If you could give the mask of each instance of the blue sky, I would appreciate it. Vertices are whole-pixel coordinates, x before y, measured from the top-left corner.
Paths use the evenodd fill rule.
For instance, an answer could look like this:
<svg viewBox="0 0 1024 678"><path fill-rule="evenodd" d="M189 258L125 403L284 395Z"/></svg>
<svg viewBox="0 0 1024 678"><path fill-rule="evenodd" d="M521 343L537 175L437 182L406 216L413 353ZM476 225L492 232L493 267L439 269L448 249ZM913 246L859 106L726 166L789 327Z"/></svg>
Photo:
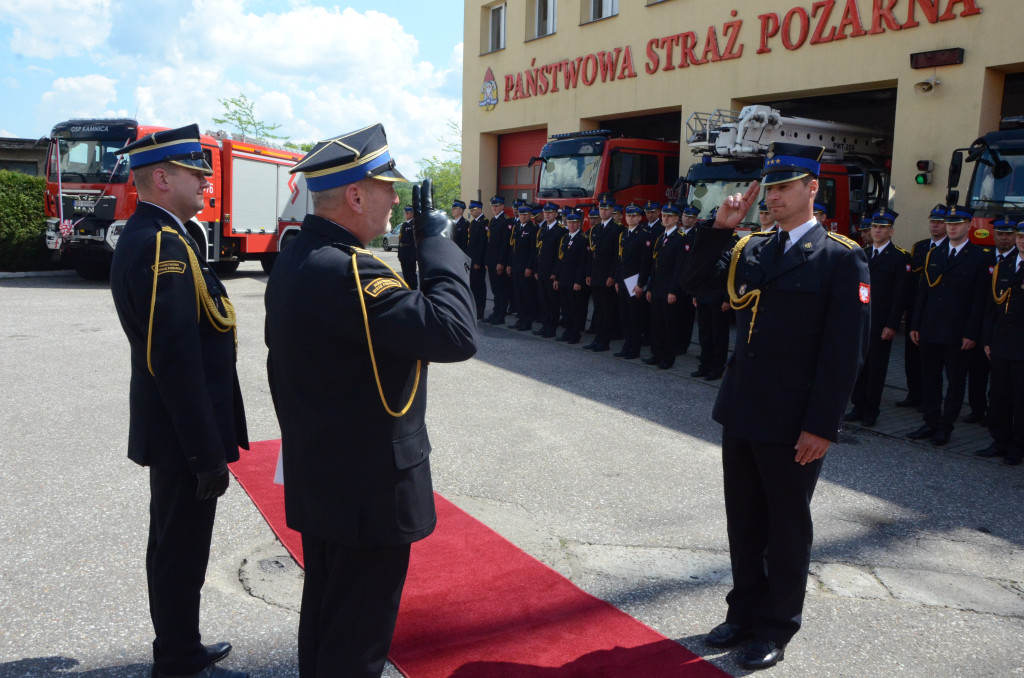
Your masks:
<svg viewBox="0 0 1024 678"><path fill-rule="evenodd" d="M224 112L218 100L243 93L256 102L256 117L283 126L276 132L296 141L314 141L382 121L401 170L414 175L416 159L442 154L438 137L448 135L446 120L461 121L463 2L398 0L356 1L340 4L308 0L181 0L161 3L148 0L1 0L0 5L0 136L31 138L44 137L55 123L73 117L135 117L143 124L178 126L197 121L203 130L224 128L211 120Z"/></svg>

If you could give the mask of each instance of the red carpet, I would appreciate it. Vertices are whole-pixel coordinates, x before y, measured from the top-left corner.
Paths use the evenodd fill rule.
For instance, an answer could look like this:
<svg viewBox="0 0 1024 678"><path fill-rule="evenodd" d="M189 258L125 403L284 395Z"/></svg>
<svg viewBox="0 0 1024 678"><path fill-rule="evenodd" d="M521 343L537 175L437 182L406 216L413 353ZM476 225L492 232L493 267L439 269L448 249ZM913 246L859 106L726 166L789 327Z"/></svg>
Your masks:
<svg viewBox="0 0 1024 678"><path fill-rule="evenodd" d="M585 592L437 494L438 526L433 535L413 545L411 561L390 658L404 675L413 678L721 678L729 675L609 604ZM288 550L302 563L300 536L285 526L283 487L272 484L279 441L257 442L230 468Z"/></svg>

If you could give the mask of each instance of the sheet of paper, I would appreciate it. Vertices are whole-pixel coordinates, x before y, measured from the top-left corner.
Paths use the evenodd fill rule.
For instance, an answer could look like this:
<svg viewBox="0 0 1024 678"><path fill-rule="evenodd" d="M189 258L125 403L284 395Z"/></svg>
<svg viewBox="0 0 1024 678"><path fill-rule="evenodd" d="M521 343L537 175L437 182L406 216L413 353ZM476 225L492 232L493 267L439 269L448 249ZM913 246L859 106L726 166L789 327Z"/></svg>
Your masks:
<svg viewBox="0 0 1024 678"><path fill-rule="evenodd" d="M637 286L639 278L639 274L628 277L623 281L626 286L626 290L629 296L635 296L633 293L634 288Z"/></svg>

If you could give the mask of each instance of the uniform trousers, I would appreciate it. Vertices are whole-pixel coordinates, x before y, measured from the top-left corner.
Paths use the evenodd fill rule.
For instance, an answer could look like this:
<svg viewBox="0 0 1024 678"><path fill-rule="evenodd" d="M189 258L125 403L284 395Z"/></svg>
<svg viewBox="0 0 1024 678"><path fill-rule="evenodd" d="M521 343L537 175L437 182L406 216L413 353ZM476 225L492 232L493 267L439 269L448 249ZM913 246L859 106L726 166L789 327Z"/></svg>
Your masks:
<svg viewBox="0 0 1024 678"><path fill-rule="evenodd" d="M199 628L200 592L205 580L217 503L217 499L201 500L196 499L197 476L187 469L171 469L150 467L150 522L146 561L150 611L155 631L153 646L154 665L159 672L171 675L190 675L203 670L210 662L202 643Z"/></svg>
<svg viewBox="0 0 1024 678"><path fill-rule="evenodd" d="M682 318L680 314L679 303L669 304L666 298L652 298L650 303L651 321L651 345L652 357L660 364L674 365Z"/></svg>
<svg viewBox="0 0 1024 678"><path fill-rule="evenodd" d="M813 538L813 523L809 507L824 458L804 465L795 462L794 442L784 444L759 442L738 438L723 429L723 461L725 502L733 579L733 588L727 596L728 610L726 622L751 627L758 638L786 644L800 628Z"/></svg>
<svg viewBox="0 0 1024 678"><path fill-rule="evenodd" d="M879 332L871 337L865 363L862 367L855 384L851 399L853 405L867 415L878 416L880 409L880 403L885 382L890 355L893 342L882 340Z"/></svg>
<svg viewBox="0 0 1024 678"><path fill-rule="evenodd" d="M963 404L969 361L969 351L962 351L960 344L940 344L921 341L919 345L921 358L922 376L922 405L924 424L948 433L953 430ZM944 371L947 383L945 398L942 392Z"/></svg>
<svg viewBox="0 0 1024 678"><path fill-rule="evenodd" d="M625 341L622 350L630 355L639 355L641 345L642 325L642 314L641 307L643 303L639 297L632 294L632 290L627 290L625 285L621 280L618 284L617 302L620 320Z"/></svg>
<svg viewBox="0 0 1024 678"><path fill-rule="evenodd" d="M606 286L606 279L601 281L594 280L594 285L591 290L595 308L595 319L596 329L594 342L606 347L610 341L621 333L619 319L618 298L614 286Z"/></svg>
<svg viewBox="0 0 1024 678"><path fill-rule="evenodd" d="M912 402L921 400L921 360L919 347L907 336L904 345L905 374L907 387L907 399Z"/></svg>
<svg viewBox="0 0 1024 678"><path fill-rule="evenodd" d="M991 382L989 408L989 430L995 444L1011 458L1020 458L1024 452L1024 360L1010 360L993 356L991 362Z"/></svg>
<svg viewBox="0 0 1024 678"><path fill-rule="evenodd" d="M538 319L542 324L543 333L550 335L554 334L558 326L560 309L559 300L559 293L554 289L552 279L542 276L537 279L537 292L539 312Z"/></svg>
<svg viewBox="0 0 1024 678"><path fill-rule="evenodd" d="M577 306L577 311L579 315L579 319L578 320L581 331L586 328L591 296L590 287L584 284L579 294L579 302ZM564 308L562 313L565 313Z"/></svg>
<svg viewBox="0 0 1024 678"><path fill-rule="evenodd" d="M399 256L399 261L403 278L410 289L414 290L418 288L418 282L416 270L416 261L415 256L409 257Z"/></svg>
<svg viewBox="0 0 1024 678"><path fill-rule="evenodd" d="M988 407L987 394L990 366L988 358L985 354L983 348L980 344L968 352L968 375L967 398L971 412L984 415Z"/></svg>
<svg viewBox="0 0 1024 678"><path fill-rule="evenodd" d="M478 320L483 318L484 310L486 303L487 282L486 279L486 270L482 266L478 268L471 268L469 279L471 292L474 298L476 311L476 317Z"/></svg>
<svg viewBox="0 0 1024 678"><path fill-rule="evenodd" d="M506 284L507 276L498 274L494 267L487 267L488 280L493 298L493 304L491 317L499 321L503 321L508 311L508 302Z"/></svg>
<svg viewBox="0 0 1024 678"><path fill-rule="evenodd" d="M728 311L722 311L720 302L706 303L698 302L696 309L696 318L698 326L698 336L701 349L700 360L701 367L708 373L716 373L720 375L724 372L726 363L728 357L730 316Z"/></svg>
<svg viewBox="0 0 1024 678"><path fill-rule="evenodd" d="M558 291L561 310L565 317L566 325L564 335L568 341L578 342L581 337L585 312L583 297L583 290L575 291L572 284L561 285ZM583 313L579 312L583 306Z"/></svg>
<svg viewBox="0 0 1024 678"><path fill-rule="evenodd" d="M350 546L302 534L305 572L298 636L299 678L377 678L381 676L392 639L409 562L410 546Z"/></svg>
<svg viewBox="0 0 1024 678"><path fill-rule="evenodd" d="M519 324L531 326L535 320L537 311L536 294L537 287L536 280L532 277L526 278L523 270L513 270L512 277L515 304L518 314Z"/></svg>

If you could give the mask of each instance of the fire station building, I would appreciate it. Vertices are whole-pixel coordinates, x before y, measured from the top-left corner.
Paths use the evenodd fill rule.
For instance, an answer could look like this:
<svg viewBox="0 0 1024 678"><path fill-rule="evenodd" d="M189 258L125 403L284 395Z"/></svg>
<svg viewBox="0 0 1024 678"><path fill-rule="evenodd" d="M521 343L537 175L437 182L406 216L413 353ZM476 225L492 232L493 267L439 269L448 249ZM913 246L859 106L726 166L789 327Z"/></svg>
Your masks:
<svg viewBox="0 0 1024 678"><path fill-rule="evenodd" d="M778 110L784 115L880 128L891 136L890 205L900 213L896 241L905 246L927 234L927 214L933 205L946 200L947 169L954 149L967 147L980 135L999 129L1002 117L1024 115L1024 39L1019 32L1024 10L1017 0L734 0L730 3L687 0L468 0L465 4L462 186L465 197L501 195L532 200L543 164L528 165L551 135L602 129L617 137L653 139L681 144L679 174L702 159L687 147L687 123L694 113L762 104ZM918 171L918 161L934 162L934 172ZM970 164L959 183L962 190L970 180Z"/></svg>

